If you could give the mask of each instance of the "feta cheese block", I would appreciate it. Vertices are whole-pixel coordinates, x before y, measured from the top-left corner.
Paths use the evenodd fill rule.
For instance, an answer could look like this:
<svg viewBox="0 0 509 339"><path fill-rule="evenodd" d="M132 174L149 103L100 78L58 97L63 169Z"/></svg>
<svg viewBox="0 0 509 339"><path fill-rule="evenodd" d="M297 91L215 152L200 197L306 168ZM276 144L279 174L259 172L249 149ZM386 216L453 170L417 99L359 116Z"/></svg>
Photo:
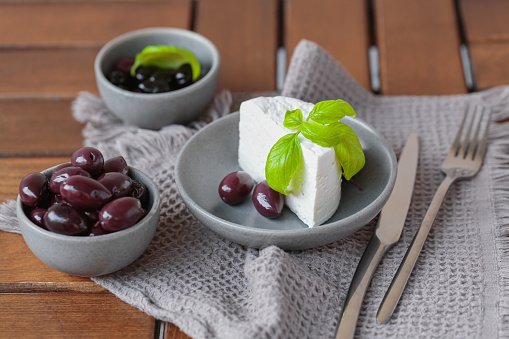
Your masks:
<svg viewBox="0 0 509 339"><path fill-rule="evenodd" d="M290 184L291 193L285 197L285 205L298 216L302 222L310 228L324 223L334 214L338 207L341 194L341 174L333 148L325 148L314 144L299 133L303 158ZM259 97L243 102L240 107L239 138L238 160L240 167L251 175L257 183L265 180L265 167L268 154L273 145L286 134L296 132L283 127L283 121L287 110L301 109L305 121L314 104L301 101L297 99L278 96L280 97Z"/></svg>

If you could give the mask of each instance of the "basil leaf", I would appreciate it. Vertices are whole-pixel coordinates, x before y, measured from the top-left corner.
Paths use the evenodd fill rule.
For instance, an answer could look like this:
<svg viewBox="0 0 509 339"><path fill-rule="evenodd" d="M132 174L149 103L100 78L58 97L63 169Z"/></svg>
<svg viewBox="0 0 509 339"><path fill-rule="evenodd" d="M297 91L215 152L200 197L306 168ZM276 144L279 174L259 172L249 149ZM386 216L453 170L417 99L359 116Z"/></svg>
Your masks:
<svg viewBox="0 0 509 339"><path fill-rule="evenodd" d="M303 115L301 110L300 109L296 109L291 111L289 110L286 111L284 121L283 123L284 127L289 128L287 129L295 130L299 129L300 126L303 120Z"/></svg>
<svg viewBox="0 0 509 339"><path fill-rule="evenodd" d="M343 174L346 179L349 180L365 166L365 157L359 139L355 133L347 124L339 123L333 124L338 131L337 137L339 141L334 147L336 157L343 169Z"/></svg>
<svg viewBox="0 0 509 339"><path fill-rule="evenodd" d="M323 125L313 122L304 122L301 126L300 132L308 139L314 143L323 147L334 147L336 156L340 164L343 168L343 173L347 181L361 169L362 169L365 163L365 159L362 147L356 134L349 126L341 122L337 122L327 125Z"/></svg>
<svg viewBox="0 0 509 339"><path fill-rule="evenodd" d="M283 194L287 195L291 192L288 189L290 182L298 167L301 162L302 157L302 153L298 132L285 135L277 141L271 149L268 155L265 170L265 175L268 183L271 188Z"/></svg>
<svg viewBox="0 0 509 339"><path fill-rule="evenodd" d="M316 104L311 111L308 116L308 120L312 120L318 123L323 124L330 124L336 122L346 116L351 116L355 119L356 114L351 105L344 101L340 99L334 100L323 101Z"/></svg>
<svg viewBox="0 0 509 339"><path fill-rule="evenodd" d="M157 46L147 46L135 57L135 61L130 71L131 75L134 76L136 69L140 66L156 66L163 69L171 69L169 68L177 69L184 64L189 63L191 66L193 74L192 76L193 80L196 80L200 74L200 64L195 55L190 51L186 49L173 46L159 45Z"/></svg>
<svg viewBox="0 0 509 339"><path fill-rule="evenodd" d="M338 130L332 125L324 125L316 123L317 122L308 121L302 123L300 131L307 139L316 144L323 147L333 147L340 141L337 137Z"/></svg>

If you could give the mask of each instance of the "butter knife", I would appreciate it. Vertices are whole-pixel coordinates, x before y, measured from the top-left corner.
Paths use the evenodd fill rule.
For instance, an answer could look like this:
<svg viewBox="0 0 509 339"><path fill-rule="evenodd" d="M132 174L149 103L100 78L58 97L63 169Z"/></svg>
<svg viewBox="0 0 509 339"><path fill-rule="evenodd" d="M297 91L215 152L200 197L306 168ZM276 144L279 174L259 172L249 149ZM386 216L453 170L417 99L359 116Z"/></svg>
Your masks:
<svg viewBox="0 0 509 339"><path fill-rule="evenodd" d="M359 314L367 288L380 261L384 254L400 239L411 200L417 168L419 152L419 139L417 135L412 133L408 137L399 159L397 176L394 188L387 202L381 211L375 232L361 258L349 288L336 332L336 339L353 338Z"/></svg>

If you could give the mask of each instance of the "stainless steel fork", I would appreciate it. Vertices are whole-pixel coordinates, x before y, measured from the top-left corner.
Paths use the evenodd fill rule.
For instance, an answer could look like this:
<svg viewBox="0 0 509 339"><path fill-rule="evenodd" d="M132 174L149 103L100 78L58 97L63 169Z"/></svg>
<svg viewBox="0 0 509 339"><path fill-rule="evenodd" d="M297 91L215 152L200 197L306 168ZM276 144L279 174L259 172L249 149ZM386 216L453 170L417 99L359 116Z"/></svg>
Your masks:
<svg viewBox="0 0 509 339"><path fill-rule="evenodd" d="M377 314L377 321L384 324L390 317L396 307L417 259L419 255L440 207L450 186L456 181L462 179L469 179L475 176L481 168L486 150L489 126L491 119L491 112L488 114L484 114L484 110L477 107L471 110L473 114L469 114L469 110L468 106L458 132L447 156L441 166L441 169L446 175L436 192L421 225L416 234L381 304ZM483 135L478 136L483 124L485 123ZM473 127L476 130L472 133ZM480 110L480 115L476 112ZM466 124L468 127L464 130Z"/></svg>

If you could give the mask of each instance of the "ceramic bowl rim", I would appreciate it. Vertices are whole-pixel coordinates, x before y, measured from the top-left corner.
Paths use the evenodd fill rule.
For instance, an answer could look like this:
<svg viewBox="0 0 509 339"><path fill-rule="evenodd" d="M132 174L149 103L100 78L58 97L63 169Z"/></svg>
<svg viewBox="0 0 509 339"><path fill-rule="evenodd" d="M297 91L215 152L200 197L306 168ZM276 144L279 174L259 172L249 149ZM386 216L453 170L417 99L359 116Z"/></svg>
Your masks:
<svg viewBox="0 0 509 339"><path fill-rule="evenodd" d="M124 230L98 236L75 236L60 234L44 229L32 222L26 214L24 210L20 196L17 197L17 216L22 219L29 228L42 236L51 238L72 243L97 243L111 241L117 238L122 238L136 232L141 228L147 227L148 222L157 211L160 203L160 195L155 184L146 174L141 171L129 166L129 170L144 178L151 185L146 185L150 196L154 199L151 208L144 217L134 225ZM57 165L40 172L41 173L51 173ZM21 228L22 232L23 234L23 228Z"/></svg>
<svg viewBox="0 0 509 339"><path fill-rule="evenodd" d="M107 42L100 50L96 56L94 62L94 70L99 82L100 81L111 90L118 94L130 97L147 99L150 98L170 98L177 97L188 92L198 90L211 80L218 71L220 66L220 55L218 49L209 39L202 35L193 31L179 28L165 27L150 27L131 31L118 36ZM210 70L205 74L203 78L190 85L180 89L168 92L160 93L138 93L125 90L114 85L107 79L101 68L101 64L104 57L107 53L113 50L120 45L136 37L150 36L155 33L175 35L179 35L192 38L198 41L210 51L212 58L212 64Z"/></svg>

